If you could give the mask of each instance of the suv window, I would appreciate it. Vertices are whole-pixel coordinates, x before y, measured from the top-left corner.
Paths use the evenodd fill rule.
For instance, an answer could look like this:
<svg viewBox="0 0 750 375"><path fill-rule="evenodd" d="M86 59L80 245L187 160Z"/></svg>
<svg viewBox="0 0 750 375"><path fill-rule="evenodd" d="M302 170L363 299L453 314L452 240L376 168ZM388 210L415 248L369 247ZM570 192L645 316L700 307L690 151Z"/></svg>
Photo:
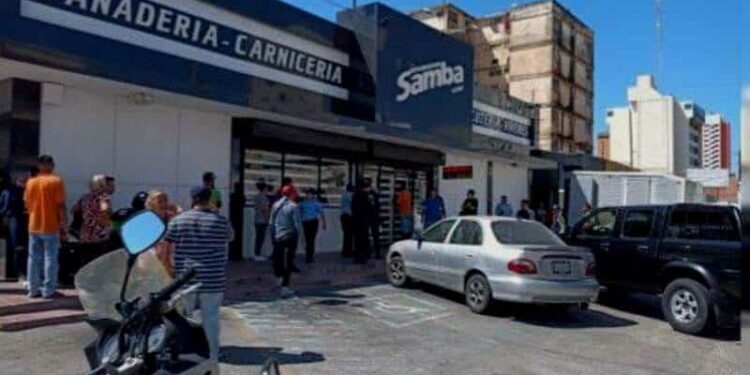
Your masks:
<svg viewBox="0 0 750 375"><path fill-rule="evenodd" d="M458 225L452 234L450 242L451 244L470 245L482 245L483 239L483 235L481 226L477 222L468 220L462 220Z"/></svg>
<svg viewBox="0 0 750 375"><path fill-rule="evenodd" d="M733 210L727 209L700 209L678 208L672 211L669 225L667 231L667 237L692 240L723 241L740 241L739 229L736 214Z"/></svg>
<svg viewBox="0 0 750 375"><path fill-rule="evenodd" d="M444 242L448 235L451 229L457 220L453 220L448 220L440 222L434 225L427 229L423 235L423 241L426 242L436 243L440 243Z"/></svg>
<svg viewBox="0 0 750 375"><path fill-rule="evenodd" d="M597 237L608 237L612 235L616 223L617 211L614 209L603 209L593 214L584 220L578 230L578 235Z"/></svg>
<svg viewBox="0 0 750 375"><path fill-rule="evenodd" d="M652 233L655 215L655 210L632 210L627 213L623 226L623 237L634 238L648 238Z"/></svg>

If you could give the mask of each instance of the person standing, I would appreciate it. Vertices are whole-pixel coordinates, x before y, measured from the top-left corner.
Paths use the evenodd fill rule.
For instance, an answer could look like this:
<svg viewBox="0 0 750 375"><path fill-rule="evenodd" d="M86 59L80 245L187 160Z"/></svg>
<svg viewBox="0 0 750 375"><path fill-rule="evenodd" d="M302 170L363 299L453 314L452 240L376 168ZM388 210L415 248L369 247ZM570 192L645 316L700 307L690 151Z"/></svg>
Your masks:
<svg viewBox="0 0 750 375"><path fill-rule="evenodd" d="M357 190L353 197L352 207L354 234L354 244L355 248L354 263L361 264L366 264L371 252L371 247L369 231L370 225L370 216L374 208L369 197L370 181L363 179L358 183Z"/></svg>
<svg viewBox="0 0 750 375"><path fill-rule="evenodd" d="M97 175L92 178L89 193L85 194L73 207L71 211L73 215L80 217L80 229L78 235L82 252L80 262L78 266L82 267L91 261L104 254L108 251L112 223L111 222L112 209L109 192L113 190L113 186L110 185L105 175Z"/></svg>
<svg viewBox="0 0 750 375"><path fill-rule="evenodd" d="M213 172L209 171L203 174L202 179L203 183L203 187L210 189L211 193L210 201L210 205L213 210L218 211L222 208L222 198L221 191L215 187L216 176Z"/></svg>
<svg viewBox="0 0 750 375"><path fill-rule="evenodd" d="M521 201L521 207L517 213L516 214L516 218L520 219L529 220L533 220L535 217L534 212L531 210L529 201L525 199Z"/></svg>
<svg viewBox="0 0 750 375"><path fill-rule="evenodd" d="M262 249L265 242L267 230L268 230L271 206L271 201L267 193L267 186L264 180L261 180L256 183L257 194L253 197L254 211L255 241L255 245L254 256L251 258L255 261L260 262L267 260L262 255Z"/></svg>
<svg viewBox="0 0 750 375"><path fill-rule="evenodd" d="M396 198L396 204L397 212L400 218L402 237L407 239L412 237L413 229L413 197L406 184L407 183L402 183L399 189L399 192Z"/></svg>
<svg viewBox="0 0 750 375"><path fill-rule="evenodd" d="M281 190L281 197L272 207L270 220L271 232L274 247L273 256L273 265L275 277L280 278L281 291L282 297L292 296L293 292L290 288L291 275L295 270L294 259L302 227L298 204L292 199L297 195L292 185L286 185Z"/></svg>
<svg viewBox="0 0 750 375"><path fill-rule="evenodd" d="M183 210L178 206L169 202L169 197L165 192L158 190L151 190L146 197L145 208L154 211L167 225ZM155 245L153 249L157 257L162 263L167 271L170 275L174 274L173 260L174 254L174 250L170 244L166 241L161 241ZM194 190L201 189L196 187Z"/></svg>
<svg viewBox="0 0 750 375"><path fill-rule="evenodd" d="M445 206L443 198L438 194L438 190L436 188L432 188L429 193L429 197L423 201L422 206L423 228L426 229L435 223L443 219L446 214Z"/></svg>
<svg viewBox="0 0 750 375"><path fill-rule="evenodd" d="M13 211L13 200L15 195L14 186L8 173L4 170L0 170L0 234L5 240L5 253L8 259L15 259L15 226L13 223L14 218ZM8 261L5 265L5 276L11 276L18 273L15 266L14 262Z"/></svg>
<svg viewBox="0 0 750 375"><path fill-rule="evenodd" d="M559 235L564 235L567 230L567 223L562 212L562 211L558 205L554 205L552 209L553 215L553 219L550 228L553 232Z"/></svg>
<svg viewBox="0 0 750 375"><path fill-rule="evenodd" d="M467 191L467 196L462 205L460 212L460 216L476 216L478 213L478 207L479 203L475 195L475 190L471 189Z"/></svg>
<svg viewBox="0 0 750 375"><path fill-rule="evenodd" d="M66 225L65 192L64 181L54 173L55 164L53 158L48 155L43 155L38 158L39 175L28 181L24 195L24 201L29 212L29 257L27 270L29 283L28 288L28 296L32 298L42 297L47 299L57 297L56 288L58 269L58 253L61 239L64 239L64 229ZM43 282L39 281L41 273L45 274Z"/></svg>
<svg viewBox="0 0 750 375"><path fill-rule="evenodd" d="M301 219L304 232L306 257L306 263L311 265L315 261L314 257L316 248L316 240L319 229L326 230L326 223L322 205L316 194L315 190L311 188L306 190L306 195L299 205L301 212Z"/></svg>
<svg viewBox="0 0 750 375"><path fill-rule="evenodd" d="M512 206L508 201L508 197L506 195L502 195L500 201L495 208L495 215L503 217L512 217L514 213L514 210Z"/></svg>
<svg viewBox="0 0 750 375"><path fill-rule="evenodd" d="M354 192L354 188L351 184L347 184L346 189L342 196L341 207L341 215L340 217L343 234L342 257L347 258L352 257L354 238L352 207Z"/></svg>
<svg viewBox="0 0 750 375"><path fill-rule="evenodd" d="M10 223L12 233L11 235L16 239L12 240L15 244L15 262L19 281L26 286L28 285L27 278L29 234L28 231L29 214L24 202L24 195L27 184L30 178L38 176L38 167L32 167L29 171L28 175L18 179L14 194L12 194L12 217Z"/></svg>
<svg viewBox="0 0 750 375"><path fill-rule="evenodd" d="M192 209L184 212L173 218L169 223L164 240L174 248L174 268L176 277L180 277L191 269L195 269L196 275L189 285L199 285L197 290L188 299L187 309L190 316L198 309L201 313L201 322L209 343L210 359L215 361L219 359L220 343L220 317L219 313L226 286L226 274L228 255L228 245L233 238L233 232L228 220L216 212L211 202L212 190L206 187L199 187L191 190Z"/></svg>

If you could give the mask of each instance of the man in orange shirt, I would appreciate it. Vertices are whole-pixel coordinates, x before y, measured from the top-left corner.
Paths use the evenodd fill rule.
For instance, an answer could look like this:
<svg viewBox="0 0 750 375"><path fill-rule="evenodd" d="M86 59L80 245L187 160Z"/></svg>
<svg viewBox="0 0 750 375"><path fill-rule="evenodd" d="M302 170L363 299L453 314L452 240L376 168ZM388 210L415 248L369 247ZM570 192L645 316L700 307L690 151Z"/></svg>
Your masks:
<svg viewBox="0 0 750 375"><path fill-rule="evenodd" d="M29 235L28 278L28 296L32 298L42 297L46 299L53 298L58 295L55 291L58 271L58 252L60 245L61 235L66 224L65 203L65 190L63 180L54 174L54 161L52 157L47 155L42 155L38 159L39 174L28 181L24 195L24 199L29 215ZM40 283L40 275L43 269L44 281Z"/></svg>
<svg viewBox="0 0 750 375"><path fill-rule="evenodd" d="M413 203L412 196L406 184L402 183L399 188L399 192L396 198L396 204L397 212L400 217L402 234L404 238L411 238L413 230L413 221L412 217L413 213Z"/></svg>

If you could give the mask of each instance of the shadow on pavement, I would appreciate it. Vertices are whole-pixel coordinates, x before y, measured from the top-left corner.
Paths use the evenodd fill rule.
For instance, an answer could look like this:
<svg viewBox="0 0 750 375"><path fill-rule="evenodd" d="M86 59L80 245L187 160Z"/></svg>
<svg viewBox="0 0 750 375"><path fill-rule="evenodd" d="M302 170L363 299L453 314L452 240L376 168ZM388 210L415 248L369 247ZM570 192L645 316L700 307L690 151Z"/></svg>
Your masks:
<svg viewBox="0 0 750 375"><path fill-rule="evenodd" d="M270 358L275 358L280 364L285 365L304 364L321 362L325 361L325 357L321 353L305 352L298 354L284 353L283 348L273 347L251 347L225 346L221 348L222 356L221 363L240 366L263 365Z"/></svg>
<svg viewBox="0 0 750 375"><path fill-rule="evenodd" d="M633 326L639 324L634 321L613 316L603 312L592 310L585 310L557 311L543 307L533 306L524 306L522 307L517 307L518 313L514 314L514 321L527 324L550 328L563 329L598 328L617 328Z"/></svg>
<svg viewBox="0 0 750 375"><path fill-rule="evenodd" d="M324 286L310 286L301 288L297 290L296 295L302 298L317 298L321 300L314 303L318 305L331 306L351 305L354 301L368 297L365 294L347 291L358 288L383 285L384 281L368 280L352 285ZM224 305L230 306L247 302L255 302L268 303L286 299L277 292L269 292L265 293L259 293L239 299L233 299L225 300Z"/></svg>
<svg viewBox="0 0 750 375"><path fill-rule="evenodd" d="M668 324L661 309L661 300L659 296L640 293L618 294L611 295L606 293L601 295L597 303L610 308L645 317L662 321L664 324ZM730 329L715 330L707 334L700 336L704 338L729 342L741 340L740 328Z"/></svg>
<svg viewBox="0 0 750 375"><path fill-rule="evenodd" d="M560 311L548 306L531 305L499 302L495 302L487 315L492 317L512 319L521 323L561 329L594 328L615 328L633 326L639 324L634 321L613 316L604 312L591 310L582 311L573 309L572 311ZM464 295L433 286L424 284L417 284L415 288L440 297L460 305L465 305Z"/></svg>

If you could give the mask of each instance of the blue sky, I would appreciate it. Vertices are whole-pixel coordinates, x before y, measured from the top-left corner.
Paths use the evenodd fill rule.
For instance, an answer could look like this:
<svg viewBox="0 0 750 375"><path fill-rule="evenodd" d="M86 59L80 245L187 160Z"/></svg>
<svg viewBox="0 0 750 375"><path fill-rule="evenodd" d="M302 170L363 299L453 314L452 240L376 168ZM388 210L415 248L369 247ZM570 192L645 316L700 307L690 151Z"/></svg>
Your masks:
<svg viewBox="0 0 750 375"><path fill-rule="evenodd" d="M737 169L740 134L740 88L743 82L750 84L750 0L663 0L663 74L657 78L657 84L662 92L677 96L681 100L693 100L708 111L722 113L732 123L733 167ZM595 133L604 130L606 108L625 105L627 87L634 83L637 74L655 72L656 58L655 6L653 0L558 0L592 28L595 34ZM335 20L335 14L352 2L345 0L283 0L289 3L325 18ZM453 0L452 2L473 15L483 15L508 9L512 3L524 3L524 0ZM383 0L382 2L404 12L439 3L441 0ZM360 4L370 2L359 0Z"/></svg>

